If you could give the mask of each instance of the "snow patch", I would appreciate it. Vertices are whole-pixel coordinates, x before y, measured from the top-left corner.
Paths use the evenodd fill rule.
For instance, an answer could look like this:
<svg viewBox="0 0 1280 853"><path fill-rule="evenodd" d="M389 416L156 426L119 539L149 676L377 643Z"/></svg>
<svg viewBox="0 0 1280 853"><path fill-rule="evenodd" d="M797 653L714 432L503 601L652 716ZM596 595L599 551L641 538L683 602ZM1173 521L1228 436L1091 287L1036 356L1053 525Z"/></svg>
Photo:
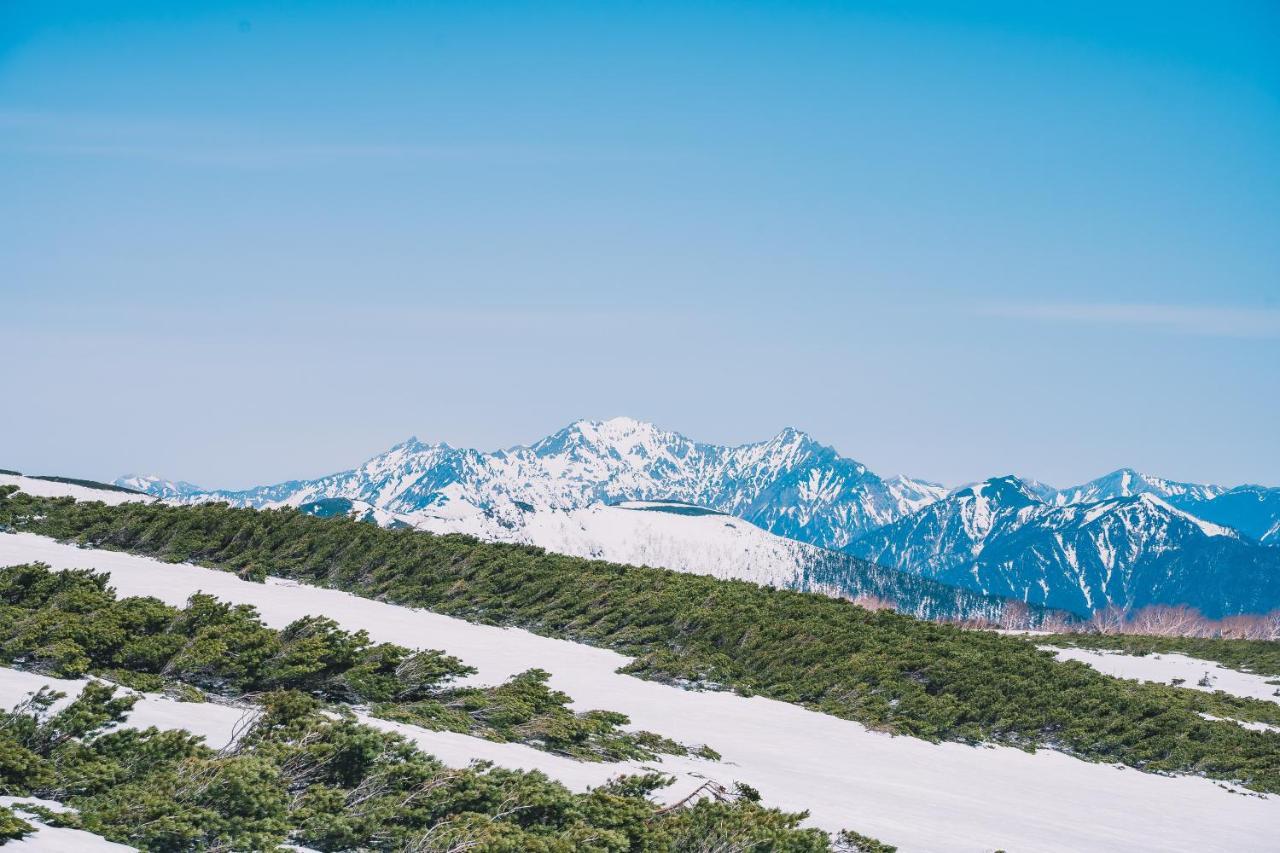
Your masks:
<svg viewBox="0 0 1280 853"><path fill-rule="evenodd" d="M1174 653L1154 653L1146 655L1134 655L1112 650L1096 650L1068 647L1041 646L1041 650L1052 651L1059 660L1074 660L1082 662L1101 672L1115 677L1167 684L1181 678L1181 687L1209 692L1222 691L1234 696L1280 703L1280 696L1276 696L1277 687L1267 683L1270 677L1230 669L1219 664ZM1198 683L1207 676L1210 683L1206 686Z"/></svg>

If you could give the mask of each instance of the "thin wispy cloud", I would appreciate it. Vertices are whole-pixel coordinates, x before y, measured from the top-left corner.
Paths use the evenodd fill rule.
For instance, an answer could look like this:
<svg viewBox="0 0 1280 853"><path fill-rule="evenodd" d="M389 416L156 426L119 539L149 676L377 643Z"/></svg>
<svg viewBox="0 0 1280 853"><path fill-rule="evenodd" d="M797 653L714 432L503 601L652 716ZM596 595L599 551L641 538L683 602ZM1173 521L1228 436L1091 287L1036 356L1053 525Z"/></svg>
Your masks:
<svg viewBox="0 0 1280 853"><path fill-rule="evenodd" d="M565 156L514 148L474 146L383 145L371 144L328 144L316 145L279 143L257 144L235 142L215 143L192 143L171 140L160 144L67 143L57 142L16 143L3 145L5 151L32 155L139 159L180 165L217 166L256 169L315 166L338 162L453 161L471 160L511 162L532 162L548 159L559 159Z"/></svg>
<svg viewBox="0 0 1280 853"><path fill-rule="evenodd" d="M1226 337L1261 338L1280 337L1280 309L1260 307L1211 306L1141 303L1041 303L1037 304L1000 304L983 306L976 312L982 316L1081 324L1138 328L1177 334Z"/></svg>

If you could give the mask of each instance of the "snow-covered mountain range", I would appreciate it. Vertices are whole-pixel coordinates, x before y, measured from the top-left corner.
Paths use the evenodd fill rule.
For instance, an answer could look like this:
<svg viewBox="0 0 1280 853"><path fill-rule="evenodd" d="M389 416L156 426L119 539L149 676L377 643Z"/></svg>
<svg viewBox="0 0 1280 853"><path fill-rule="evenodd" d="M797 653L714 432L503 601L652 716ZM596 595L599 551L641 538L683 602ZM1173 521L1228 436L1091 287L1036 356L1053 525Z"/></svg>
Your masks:
<svg viewBox="0 0 1280 853"><path fill-rule="evenodd" d="M813 555L779 557L775 544L714 547L715 561L692 526L658 532L638 522L638 514L608 507L625 501L676 502L742 519L774 537L851 553L899 570L972 590L1086 612L1109 604L1192 603L1219 614L1280 606L1266 573L1280 551L1280 531L1280 489L1182 483L1123 469L1063 490L1027 478L1001 477L953 490L927 480L881 476L798 430L787 428L769 440L738 446L706 444L628 417L603 421L580 420L530 445L488 452L410 439L352 469L323 477L232 491L212 490L156 477L122 477L117 484L176 502L219 501L250 507L308 506L309 511L328 512L335 507L378 523L534 544L565 553L719 574L732 561L736 577L756 577L763 562L775 561L764 576L797 578ZM603 527L628 529L625 547L598 534ZM756 561L747 551L773 555Z"/></svg>
<svg viewBox="0 0 1280 853"><path fill-rule="evenodd" d="M1168 496L1197 501L1206 487L1192 489L1147 477L1141 485L1113 475L1114 490L1080 488L1085 503L1062 503L1044 499L1037 489L1013 476L998 477L964 489L857 540L847 550L882 565L913 570L932 578L989 594L1010 597L1085 614L1112 604L1128 610L1151 604L1190 604L1211 617L1269 610L1280 605L1280 548L1268 547L1234 530L1176 507L1149 484L1162 483Z"/></svg>
<svg viewBox="0 0 1280 853"><path fill-rule="evenodd" d="M124 488L146 493L165 500L176 499L197 495L204 491L199 486L183 481L171 481L155 476L143 476L131 475L118 478L114 481L114 485Z"/></svg>
<svg viewBox="0 0 1280 853"><path fill-rule="evenodd" d="M457 531L487 536L494 526L519 526L527 510L573 510L621 500L675 500L738 516L774 533L829 548L841 548L863 533L883 526L947 494L945 486L904 477L883 478L804 433L788 428L766 441L738 446L704 444L627 417L600 421L579 421L533 444L490 453L409 439L354 469L314 480L289 482L239 491L201 491L153 477L124 477L117 483L174 500L223 500L237 506L296 506L334 496L364 502L421 524L447 519Z"/></svg>

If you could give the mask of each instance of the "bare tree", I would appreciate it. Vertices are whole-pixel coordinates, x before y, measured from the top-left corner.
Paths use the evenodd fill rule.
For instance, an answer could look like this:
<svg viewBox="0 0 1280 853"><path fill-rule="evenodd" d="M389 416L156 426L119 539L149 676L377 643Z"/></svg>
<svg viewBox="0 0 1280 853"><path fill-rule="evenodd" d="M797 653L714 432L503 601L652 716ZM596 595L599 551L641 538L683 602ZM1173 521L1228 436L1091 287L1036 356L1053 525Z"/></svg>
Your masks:
<svg viewBox="0 0 1280 853"><path fill-rule="evenodd" d="M867 593L862 593L855 597L848 599L854 604L865 609L872 610L897 610L897 604L891 600Z"/></svg>
<svg viewBox="0 0 1280 853"><path fill-rule="evenodd" d="M1218 632L1221 637L1235 639L1258 640L1265 640L1270 639L1270 627L1267 615L1250 614L1225 617L1220 621Z"/></svg>
<svg viewBox="0 0 1280 853"><path fill-rule="evenodd" d="M1094 632L1105 635L1123 633L1127 620L1125 610L1115 605L1110 605L1093 613L1088 624Z"/></svg>
<svg viewBox="0 0 1280 853"><path fill-rule="evenodd" d="M1280 640L1280 609L1275 609L1266 614L1262 617L1264 621L1266 635L1263 639L1272 640Z"/></svg>
<svg viewBox="0 0 1280 853"><path fill-rule="evenodd" d="M1031 609L1024 603L1020 601L1012 601L1003 606L997 622L1001 628L1013 630L1024 630L1032 627Z"/></svg>
<svg viewBox="0 0 1280 853"><path fill-rule="evenodd" d="M1134 613L1122 630L1125 633L1164 636L1205 636L1209 630L1209 623L1197 609L1185 606L1150 605Z"/></svg>

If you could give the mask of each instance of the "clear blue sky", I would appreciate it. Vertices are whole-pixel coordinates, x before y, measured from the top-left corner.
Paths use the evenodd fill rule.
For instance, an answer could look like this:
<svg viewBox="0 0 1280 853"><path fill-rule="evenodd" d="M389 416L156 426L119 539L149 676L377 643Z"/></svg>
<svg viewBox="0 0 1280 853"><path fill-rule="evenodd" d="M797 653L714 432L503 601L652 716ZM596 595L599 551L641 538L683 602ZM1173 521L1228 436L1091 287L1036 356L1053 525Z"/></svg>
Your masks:
<svg viewBox="0 0 1280 853"><path fill-rule="evenodd" d="M487 449L532 440L576 418L631 414L709 441L744 442L794 424L883 473L904 472L953 484L1011 470L1064 486L1126 464L1177 479L1280 482L1280 10L1274 2L890 3L78 3L10 1L0 6L0 319L6 346L0 467L101 477L149 470L214 486L246 485L345 468L409 435Z"/></svg>

